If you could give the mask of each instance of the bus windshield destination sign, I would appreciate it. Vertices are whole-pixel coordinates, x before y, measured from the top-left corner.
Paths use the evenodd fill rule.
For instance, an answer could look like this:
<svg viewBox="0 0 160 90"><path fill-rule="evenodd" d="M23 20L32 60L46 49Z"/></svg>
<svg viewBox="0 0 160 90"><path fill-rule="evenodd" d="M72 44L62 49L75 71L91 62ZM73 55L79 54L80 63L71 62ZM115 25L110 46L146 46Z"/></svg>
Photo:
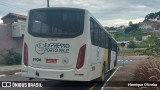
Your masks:
<svg viewBox="0 0 160 90"><path fill-rule="evenodd" d="M35 46L35 49L38 54L51 53L69 53L70 44L60 43L46 43L43 41L38 42Z"/></svg>

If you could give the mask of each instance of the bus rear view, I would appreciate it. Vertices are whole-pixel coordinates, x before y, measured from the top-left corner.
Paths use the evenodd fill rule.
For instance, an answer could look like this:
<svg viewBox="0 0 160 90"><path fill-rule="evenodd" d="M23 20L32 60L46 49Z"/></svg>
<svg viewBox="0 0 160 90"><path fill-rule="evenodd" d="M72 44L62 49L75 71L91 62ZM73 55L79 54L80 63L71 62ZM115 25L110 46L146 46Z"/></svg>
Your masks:
<svg viewBox="0 0 160 90"><path fill-rule="evenodd" d="M22 62L22 76L24 76L30 78L38 78L51 79L61 80L82 81L89 81L87 74L87 69L85 66L85 56L87 44L87 32L84 31L85 27L84 26L85 10L81 9L65 8L43 8L39 9L35 9L31 10L30 11L28 15L28 25L27 30L24 37L23 49Z"/></svg>

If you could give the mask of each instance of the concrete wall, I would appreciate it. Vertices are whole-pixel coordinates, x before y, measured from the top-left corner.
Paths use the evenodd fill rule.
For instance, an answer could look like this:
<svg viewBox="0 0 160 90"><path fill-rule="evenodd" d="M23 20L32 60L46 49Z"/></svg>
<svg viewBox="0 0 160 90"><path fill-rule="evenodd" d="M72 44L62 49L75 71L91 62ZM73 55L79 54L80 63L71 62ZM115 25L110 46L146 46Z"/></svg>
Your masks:
<svg viewBox="0 0 160 90"><path fill-rule="evenodd" d="M14 20L7 18L5 19L3 19L3 24L11 24L15 21Z"/></svg>
<svg viewBox="0 0 160 90"><path fill-rule="evenodd" d="M9 26L4 24L0 24L0 54L3 54L5 50L6 49L8 49L15 48L20 54L22 51L23 38L21 37L17 38L13 38L12 36L12 32L10 27ZM5 61L2 57L1 55L0 57L0 63L4 63Z"/></svg>

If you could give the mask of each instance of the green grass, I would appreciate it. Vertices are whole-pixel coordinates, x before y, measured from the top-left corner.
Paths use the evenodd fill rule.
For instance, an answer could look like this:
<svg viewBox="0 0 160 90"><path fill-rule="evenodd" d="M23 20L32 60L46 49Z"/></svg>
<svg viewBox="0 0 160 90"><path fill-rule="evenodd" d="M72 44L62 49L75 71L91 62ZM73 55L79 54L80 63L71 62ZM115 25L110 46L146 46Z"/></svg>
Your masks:
<svg viewBox="0 0 160 90"><path fill-rule="evenodd" d="M0 63L0 67L3 66L7 66L9 65L1 64Z"/></svg>
<svg viewBox="0 0 160 90"><path fill-rule="evenodd" d="M149 33L144 33L139 30L134 30L136 31L133 31L129 33L123 34L119 34L119 32L115 34L115 39L118 41L129 41L134 39L134 37L141 36L154 35L153 33L147 32Z"/></svg>
<svg viewBox="0 0 160 90"><path fill-rule="evenodd" d="M120 36L115 39L118 41L129 41L135 38L133 37L121 36Z"/></svg>
<svg viewBox="0 0 160 90"><path fill-rule="evenodd" d="M0 64L0 67L7 66L19 66L17 65L12 65Z"/></svg>
<svg viewBox="0 0 160 90"><path fill-rule="evenodd" d="M155 46L155 42L151 40L147 40L149 41L142 41L141 43L137 44L136 43L137 48L148 48L150 45L150 47L154 47Z"/></svg>
<svg viewBox="0 0 160 90"><path fill-rule="evenodd" d="M145 50L141 50L137 49L139 50L127 49L126 50L122 50L118 52L119 57L120 56L123 56L123 54L128 56L135 55L143 55L143 51Z"/></svg>

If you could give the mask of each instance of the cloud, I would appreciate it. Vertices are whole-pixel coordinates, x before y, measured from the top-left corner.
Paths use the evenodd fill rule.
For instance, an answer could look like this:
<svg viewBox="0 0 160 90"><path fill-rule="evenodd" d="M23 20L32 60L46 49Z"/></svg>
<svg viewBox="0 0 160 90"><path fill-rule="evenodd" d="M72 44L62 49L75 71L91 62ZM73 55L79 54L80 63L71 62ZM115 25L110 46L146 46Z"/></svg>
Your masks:
<svg viewBox="0 0 160 90"><path fill-rule="evenodd" d="M99 19L100 23L105 26L118 26L123 25L127 26L130 20L131 21L134 23L138 23L143 21L145 19L141 18L136 18L138 19L127 19L129 20L125 19L119 19L107 20L103 20Z"/></svg>
<svg viewBox="0 0 160 90"><path fill-rule="evenodd" d="M160 10L160 4L159 6L160 1L158 0L50 0L50 7L66 7L83 8L88 10L99 20L104 24L102 25L107 25L107 24L111 26L116 24L123 24L127 25L128 23L128 21L142 21L140 20L146 16L144 15L146 15L152 12L156 12ZM42 8L47 7L47 0L7 0L3 0L1 1L0 2L0 12L1 10L0 16L2 17L10 12L11 12L28 15L27 14L28 10L35 8ZM3 5L4 4L6 5Z"/></svg>

